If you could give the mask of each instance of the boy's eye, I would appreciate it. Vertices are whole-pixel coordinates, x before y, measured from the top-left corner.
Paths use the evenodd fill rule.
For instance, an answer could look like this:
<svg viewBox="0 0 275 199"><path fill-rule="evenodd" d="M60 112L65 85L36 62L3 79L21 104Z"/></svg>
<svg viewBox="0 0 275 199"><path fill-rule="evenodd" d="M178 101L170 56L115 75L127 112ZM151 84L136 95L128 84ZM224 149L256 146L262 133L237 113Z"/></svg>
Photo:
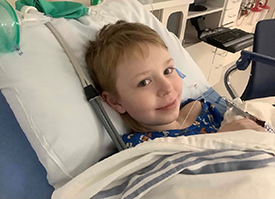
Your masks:
<svg viewBox="0 0 275 199"><path fill-rule="evenodd" d="M143 87L147 86L150 82L150 80L143 80L139 82L138 87Z"/></svg>
<svg viewBox="0 0 275 199"><path fill-rule="evenodd" d="M164 75L167 75L173 72L174 68L166 68L164 71Z"/></svg>

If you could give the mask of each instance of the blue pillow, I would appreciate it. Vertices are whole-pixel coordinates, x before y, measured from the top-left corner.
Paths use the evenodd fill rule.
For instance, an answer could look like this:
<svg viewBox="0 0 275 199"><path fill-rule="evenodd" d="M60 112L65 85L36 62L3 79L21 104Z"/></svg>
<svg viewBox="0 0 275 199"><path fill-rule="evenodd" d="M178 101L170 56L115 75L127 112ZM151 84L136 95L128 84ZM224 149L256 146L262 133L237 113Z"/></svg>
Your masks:
<svg viewBox="0 0 275 199"><path fill-rule="evenodd" d="M0 180L0 198L12 199L29 198L27 199L35 198L33 199L51 198L52 193L54 189L48 182L46 176L46 171L42 165L39 161L37 156L20 127L13 113L5 99L0 90Z"/></svg>

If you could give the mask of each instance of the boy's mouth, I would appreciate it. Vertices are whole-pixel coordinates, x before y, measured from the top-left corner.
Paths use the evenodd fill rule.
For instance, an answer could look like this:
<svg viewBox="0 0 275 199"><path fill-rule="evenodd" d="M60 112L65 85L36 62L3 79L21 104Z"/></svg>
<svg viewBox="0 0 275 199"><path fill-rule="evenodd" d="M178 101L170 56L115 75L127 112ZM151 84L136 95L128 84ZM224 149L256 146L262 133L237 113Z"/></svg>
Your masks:
<svg viewBox="0 0 275 199"><path fill-rule="evenodd" d="M177 100L172 101L171 103L169 103L166 105L162 107L155 109L158 110L170 110L175 108L177 104Z"/></svg>

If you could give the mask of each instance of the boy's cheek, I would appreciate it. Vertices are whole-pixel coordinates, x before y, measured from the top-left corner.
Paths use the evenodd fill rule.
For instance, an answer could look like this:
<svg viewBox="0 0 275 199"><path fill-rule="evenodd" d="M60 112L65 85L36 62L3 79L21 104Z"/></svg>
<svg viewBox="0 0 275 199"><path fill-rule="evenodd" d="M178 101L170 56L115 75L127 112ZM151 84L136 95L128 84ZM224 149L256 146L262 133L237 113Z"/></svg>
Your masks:
<svg viewBox="0 0 275 199"><path fill-rule="evenodd" d="M177 89L181 94L182 92L183 87L182 82L180 78L179 82L178 80L176 84L178 88Z"/></svg>

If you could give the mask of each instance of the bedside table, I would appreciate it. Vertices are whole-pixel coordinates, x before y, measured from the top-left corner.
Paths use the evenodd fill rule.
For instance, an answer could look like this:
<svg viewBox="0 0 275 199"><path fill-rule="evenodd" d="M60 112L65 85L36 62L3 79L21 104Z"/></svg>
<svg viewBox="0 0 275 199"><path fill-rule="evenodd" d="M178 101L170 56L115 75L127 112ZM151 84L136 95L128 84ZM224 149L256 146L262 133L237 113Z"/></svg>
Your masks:
<svg viewBox="0 0 275 199"><path fill-rule="evenodd" d="M187 20L189 4L193 3L195 1L193 0L139 0L140 3L143 4L144 8L154 13L155 12L159 12L158 17L155 15L162 23L166 28L167 26L169 17L174 13L180 12L182 15L180 21L178 32L178 37L180 41L182 41L184 37L185 28L186 20Z"/></svg>

